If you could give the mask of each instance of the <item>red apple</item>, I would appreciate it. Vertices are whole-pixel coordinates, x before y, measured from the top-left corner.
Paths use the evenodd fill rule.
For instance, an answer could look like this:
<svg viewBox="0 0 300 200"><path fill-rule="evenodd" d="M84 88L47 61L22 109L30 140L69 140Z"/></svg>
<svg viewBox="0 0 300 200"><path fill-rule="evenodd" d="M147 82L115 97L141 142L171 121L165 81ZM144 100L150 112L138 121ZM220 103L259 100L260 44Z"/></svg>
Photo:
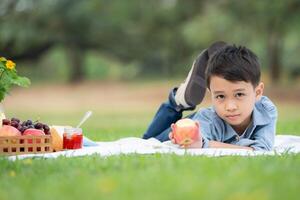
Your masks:
<svg viewBox="0 0 300 200"><path fill-rule="evenodd" d="M8 125L3 125L0 129L0 136L21 136L21 132L19 130L12 126Z"/></svg>
<svg viewBox="0 0 300 200"><path fill-rule="evenodd" d="M30 128L31 129L26 129L23 134L24 135L31 135L36 136L45 135L44 131L38 129ZM28 143L30 144L32 143L32 139L28 139ZM37 143L41 143L41 140L40 139L35 142Z"/></svg>
<svg viewBox="0 0 300 200"><path fill-rule="evenodd" d="M41 135L45 135L44 131L38 129L30 128L28 129L26 129L23 134L24 135L33 135L37 136Z"/></svg>
<svg viewBox="0 0 300 200"><path fill-rule="evenodd" d="M185 147L193 143L194 142L199 140L201 143L202 139L201 135L199 132L199 123L194 121L190 119L182 119L180 120L179 120L174 124L171 125L172 132L175 143Z"/></svg>

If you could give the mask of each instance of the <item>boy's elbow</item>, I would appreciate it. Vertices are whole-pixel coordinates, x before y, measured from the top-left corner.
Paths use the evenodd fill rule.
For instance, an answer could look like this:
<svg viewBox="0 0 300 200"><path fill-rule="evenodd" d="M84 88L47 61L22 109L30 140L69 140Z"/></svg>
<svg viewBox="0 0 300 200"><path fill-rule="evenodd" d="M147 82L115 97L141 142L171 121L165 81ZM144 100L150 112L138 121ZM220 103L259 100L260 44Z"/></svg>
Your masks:
<svg viewBox="0 0 300 200"><path fill-rule="evenodd" d="M249 146L251 147L256 151L272 151L274 146L274 141L275 135L271 135L273 136L269 136L268 139L263 137L258 139L254 140L255 142L251 145Z"/></svg>
<svg viewBox="0 0 300 200"><path fill-rule="evenodd" d="M252 150L259 151L272 151L273 149L273 144L263 144L259 143L261 144L256 144L249 146L252 148L254 149Z"/></svg>

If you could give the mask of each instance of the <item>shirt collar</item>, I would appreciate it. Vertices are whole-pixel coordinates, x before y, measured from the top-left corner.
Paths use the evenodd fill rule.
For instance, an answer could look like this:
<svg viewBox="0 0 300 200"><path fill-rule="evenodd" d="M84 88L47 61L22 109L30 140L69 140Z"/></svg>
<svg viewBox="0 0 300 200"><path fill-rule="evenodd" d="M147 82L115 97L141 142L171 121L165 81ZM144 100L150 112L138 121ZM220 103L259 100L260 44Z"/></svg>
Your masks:
<svg viewBox="0 0 300 200"><path fill-rule="evenodd" d="M270 123L271 119L269 115L267 114L265 110L261 109L258 109L255 105L252 114L252 119L250 124L248 125L252 127L248 127L247 129L251 128L253 132L254 129L252 128L254 127L267 124ZM228 140L237 135L234 129L228 123L223 120L222 120L225 124L225 128L224 141Z"/></svg>
<svg viewBox="0 0 300 200"><path fill-rule="evenodd" d="M258 109L257 105L256 107L255 105L253 112L252 121L253 119L253 124L254 126L261 125L265 125L271 122L271 119L269 115L266 111L262 109Z"/></svg>

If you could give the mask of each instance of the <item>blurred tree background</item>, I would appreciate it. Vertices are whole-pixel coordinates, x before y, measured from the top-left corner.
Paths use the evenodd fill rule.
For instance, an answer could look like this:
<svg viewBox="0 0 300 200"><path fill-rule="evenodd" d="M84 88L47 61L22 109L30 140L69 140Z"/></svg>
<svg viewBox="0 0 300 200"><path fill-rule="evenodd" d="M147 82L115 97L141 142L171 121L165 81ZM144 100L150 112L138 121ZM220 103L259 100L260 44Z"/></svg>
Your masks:
<svg viewBox="0 0 300 200"><path fill-rule="evenodd" d="M113 0L0 0L0 55L7 57L17 62L19 72L33 80L48 81L77 82L96 79L130 80L145 78L165 78L184 77L188 71L193 60L200 51L214 41L219 40L248 46L260 57L264 72L268 75L273 84L280 83L285 80L292 82L300 78L300 62L299 58L300 48L299 38L300 32L300 0L264 0L260 1L218 0L214 1L202 0L191 0L187 1L173 0L133 0L129 1Z"/></svg>

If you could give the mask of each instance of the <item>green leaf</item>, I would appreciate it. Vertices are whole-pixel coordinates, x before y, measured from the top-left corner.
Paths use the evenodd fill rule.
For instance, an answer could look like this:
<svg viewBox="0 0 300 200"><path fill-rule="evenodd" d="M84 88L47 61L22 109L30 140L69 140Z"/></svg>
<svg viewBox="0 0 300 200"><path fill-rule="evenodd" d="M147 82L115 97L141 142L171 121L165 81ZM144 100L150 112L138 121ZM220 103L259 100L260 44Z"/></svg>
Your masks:
<svg viewBox="0 0 300 200"><path fill-rule="evenodd" d="M4 101L5 93L0 92L0 101L1 103L3 99Z"/></svg>
<svg viewBox="0 0 300 200"><path fill-rule="evenodd" d="M30 84L30 80L28 78L24 77L17 77L13 79L12 78L12 83L19 86L24 87L28 87Z"/></svg>
<svg viewBox="0 0 300 200"><path fill-rule="evenodd" d="M0 102L3 100L6 94L6 90L3 86L2 88L2 84L0 87Z"/></svg>

